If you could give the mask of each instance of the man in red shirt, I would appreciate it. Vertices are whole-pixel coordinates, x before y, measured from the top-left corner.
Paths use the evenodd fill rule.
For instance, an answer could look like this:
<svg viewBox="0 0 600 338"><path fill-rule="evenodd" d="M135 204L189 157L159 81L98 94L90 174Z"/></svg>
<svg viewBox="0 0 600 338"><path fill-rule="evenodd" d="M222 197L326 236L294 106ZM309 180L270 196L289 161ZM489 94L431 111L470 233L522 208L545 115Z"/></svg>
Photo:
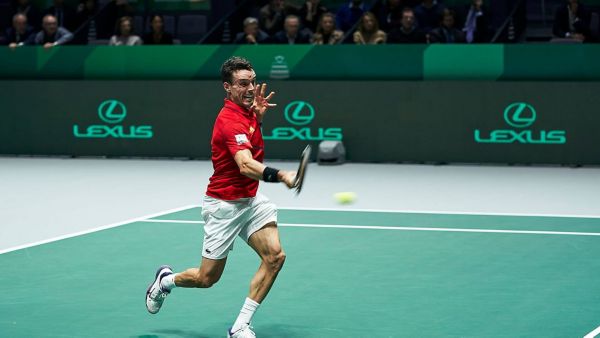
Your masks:
<svg viewBox="0 0 600 338"><path fill-rule="evenodd" d="M256 336L250 326L252 316L271 288L285 260L285 254L281 247L277 225L277 209L264 195L257 193L259 180L284 183L288 188L293 188L296 172L279 170L263 165L264 145L260 127L267 109L276 105L269 102L274 92L265 97L266 84L256 84L256 75L250 63L243 58L233 57L223 63L221 74L227 98L215 122L211 143L214 172L210 180L203 203L202 216L205 222L202 261L199 268L191 268L181 273L174 273L169 266L161 266L156 273L154 282L147 289L146 304L149 313L158 313L166 296L176 287L208 288L218 281L224 270L228 254L237 236L245 240L261 257L261 264L250 284L250 291L238 317L228 332L229 338L251 338Z"/></svg>

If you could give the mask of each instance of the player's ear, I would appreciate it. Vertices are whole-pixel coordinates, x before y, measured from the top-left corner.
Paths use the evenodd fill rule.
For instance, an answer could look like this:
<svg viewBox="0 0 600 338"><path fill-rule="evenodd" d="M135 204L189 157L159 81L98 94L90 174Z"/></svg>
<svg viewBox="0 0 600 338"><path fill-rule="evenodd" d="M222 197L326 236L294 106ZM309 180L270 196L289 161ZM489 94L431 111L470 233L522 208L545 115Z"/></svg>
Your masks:
<svg viewBox="0 0 600 338"><path fill-rule="evenodd" d="M227 93L230 93L230 83L226 82L224 82L223 85L224 88Z"/></svg>

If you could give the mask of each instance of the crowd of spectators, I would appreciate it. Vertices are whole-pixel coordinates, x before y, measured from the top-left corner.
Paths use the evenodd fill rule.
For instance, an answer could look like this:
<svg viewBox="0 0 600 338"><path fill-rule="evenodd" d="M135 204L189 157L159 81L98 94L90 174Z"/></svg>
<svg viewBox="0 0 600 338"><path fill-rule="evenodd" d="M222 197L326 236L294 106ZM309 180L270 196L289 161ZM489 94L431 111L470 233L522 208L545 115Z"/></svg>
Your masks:
<svg viewBox="0 0 600 338"><path fill-rule="evenodd" d="M238 35L233 43L269 44L300 44L304 43L323 44L353 43L358 44L407 43L468 43L489 42L493 34L489 11L482 0L472 0L470 4L456 8L450 8L435 0L387 0L376 2L375 6L369 7L364 0L351 0L334 11L329 9L319 0L306 0L301 7L294 7L285 0L270 0L258 8L245 19L242 32Z"/></svg>
<svg viewBox="0 0 600 338"><path fill-rule="evenodd" d="M173 35L164 29L164 20L162 15L158 14L151 15L148 19L149 25L148 32L142 36L135 34L133 20L134 10L126 0L110 0L105 6L100 6L97 0L82 0L76 8L71 7L62 0L53 0L53 5L43 10L38 9L28 0L15 0L12 4L10 13L0 13L9 16L10 27L0 28L0 44L7 45L11 48L15 48L25 45L40 45L46 48L67 44L75 44L84 45L96 41L104 41L108 44L117 46L121 45L160 44L173 44L174 40Z"/></svg>
<svg viewBox="0 0 600 338"><path fill-rule="evenodd" d="M490 12L484 0L472 0L465 6L449 7L435 0L385 0L374 2L375 6L368 6L364 0L350 0L335 10L327 8L320 0L306 0L300 5L293 5L286 0L254 0L255 6L244 15L243 24L240 33L235 31L231 42L238 44L326 44L352 43L356 44L433 43L481 43L490 41L494 33ZM81 0L76 8L67 5L64 0L53 0L53 5L43 10L35 7L29 0L14 0L9 15L10 27L0 28L0 43L15 48L24 45L40 45L46 48L66 44L87 44L101 39L111 45L172 44L176 41L172 32L165 31L165 20L159 13L148 17L148 33L134 32L133 9L126 0L110 0L100 11L98 0ZM576 0L565 0L565 4L556 10L553 32L556 38L579 41L590 41L590 12Z"/></svg>

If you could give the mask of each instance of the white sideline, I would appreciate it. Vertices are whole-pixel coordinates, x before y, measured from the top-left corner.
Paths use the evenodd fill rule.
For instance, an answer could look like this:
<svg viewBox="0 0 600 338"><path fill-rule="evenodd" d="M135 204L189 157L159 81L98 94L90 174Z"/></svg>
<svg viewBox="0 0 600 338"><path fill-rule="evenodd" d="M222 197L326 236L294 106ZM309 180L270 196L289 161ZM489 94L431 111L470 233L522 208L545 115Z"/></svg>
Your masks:
<svg viewBox="0 0 600 338"><path fill-rule="evenodd" d="M471 215L476 216L504 216L527 217L542 217L565 218L581 218L600 219L600 215L563 214L549 214L529 213L525 213L477 212L447 211L423 210L397 210L375 209L338 208L324 208L302 207L289 207L285 206L281 207L277 206L278 210L325 211L356 212L394 213L430 214L455 215L463 215L467 216ZM201 208L201 205L194 205L194 207Z"/></svg>
<svg viewBox="0 0 600 338"><path fill-rule="evenodd" d="M279 226L288 227L328 228L360 229L383 230L419 231L452 232L488 233L528 234L547 235L563 235L586 236L600 236L600 233L590 232L571 232L549 231L512 230L488 229L449 228L416 227L386 226L371 226L349 225L317 224L304 224L278 223ZM170 223L193 224L204 224L204 221L174 220L157 220L147 219L140 222L157 223Z"/></svg>
<svg viewBox="0 0 600 338"><path fill-rule="evenodd" d="M583 337L584 338L593 338L600 334L600 326L598 327L594 330Z"/></svg>
<svg viewBox="0 0 600 338"><path fill-rule="evenodd" d="M6 249L0 250L0 255L6 253L31 247L40 245L65 239L79 236L95 232L120 226L127 224L145 220L145 219L152 218L175 212L181 211L197 207L194 205L188 205L186 206L180 207L159 212L144 216L138 217L123 221L102 226L78 232L63 235L47 239L29 243L24 244Z"/></svg>

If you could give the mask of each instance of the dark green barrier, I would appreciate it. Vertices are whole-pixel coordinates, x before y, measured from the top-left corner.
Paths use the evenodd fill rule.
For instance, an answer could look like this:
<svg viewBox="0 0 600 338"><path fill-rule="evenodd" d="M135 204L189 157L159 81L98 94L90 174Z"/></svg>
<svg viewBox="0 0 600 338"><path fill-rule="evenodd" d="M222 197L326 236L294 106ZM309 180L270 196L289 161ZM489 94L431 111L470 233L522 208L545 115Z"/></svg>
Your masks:
<svg viewBox="0 0 600 338"><path fill-rule="evenodd" d="M263 127L266 143L267 157L273 159L295 159L306 142L316 146L323 139L342 139L347 148L348 158L353 161L414 162L600 164L599 98L600 84L588 82L573 83L513 82L428 82L368 81L354 82L326 81L271 81L270 88L277 91L276 100L278 107L269 112ZM2 102L2 123L0 127L0 154L25 154L174 157L208 158L210 154L209 140L215 116L222 104L223 90L220 81L0 81L0 98Z"/></svg>
<svg viewBox="0 0 600 338"><path fill-rule="evenodd" d="M367 46L342 45L338 46L286 45L241 46L231 45L216 46L206 45L114 47L104 46L67 46L46 50L34 47L23 47L13 51L7 48L0 48L0 79L118 79L122 80L151 79L218 79L220 66L224 60L233 55L245 56L252 61L260 79L322 80L472 80L509 81L546 80L577 81L600 80L600 44L576 45L554 44L525 44L521 45L389 45Z"/></svg>

